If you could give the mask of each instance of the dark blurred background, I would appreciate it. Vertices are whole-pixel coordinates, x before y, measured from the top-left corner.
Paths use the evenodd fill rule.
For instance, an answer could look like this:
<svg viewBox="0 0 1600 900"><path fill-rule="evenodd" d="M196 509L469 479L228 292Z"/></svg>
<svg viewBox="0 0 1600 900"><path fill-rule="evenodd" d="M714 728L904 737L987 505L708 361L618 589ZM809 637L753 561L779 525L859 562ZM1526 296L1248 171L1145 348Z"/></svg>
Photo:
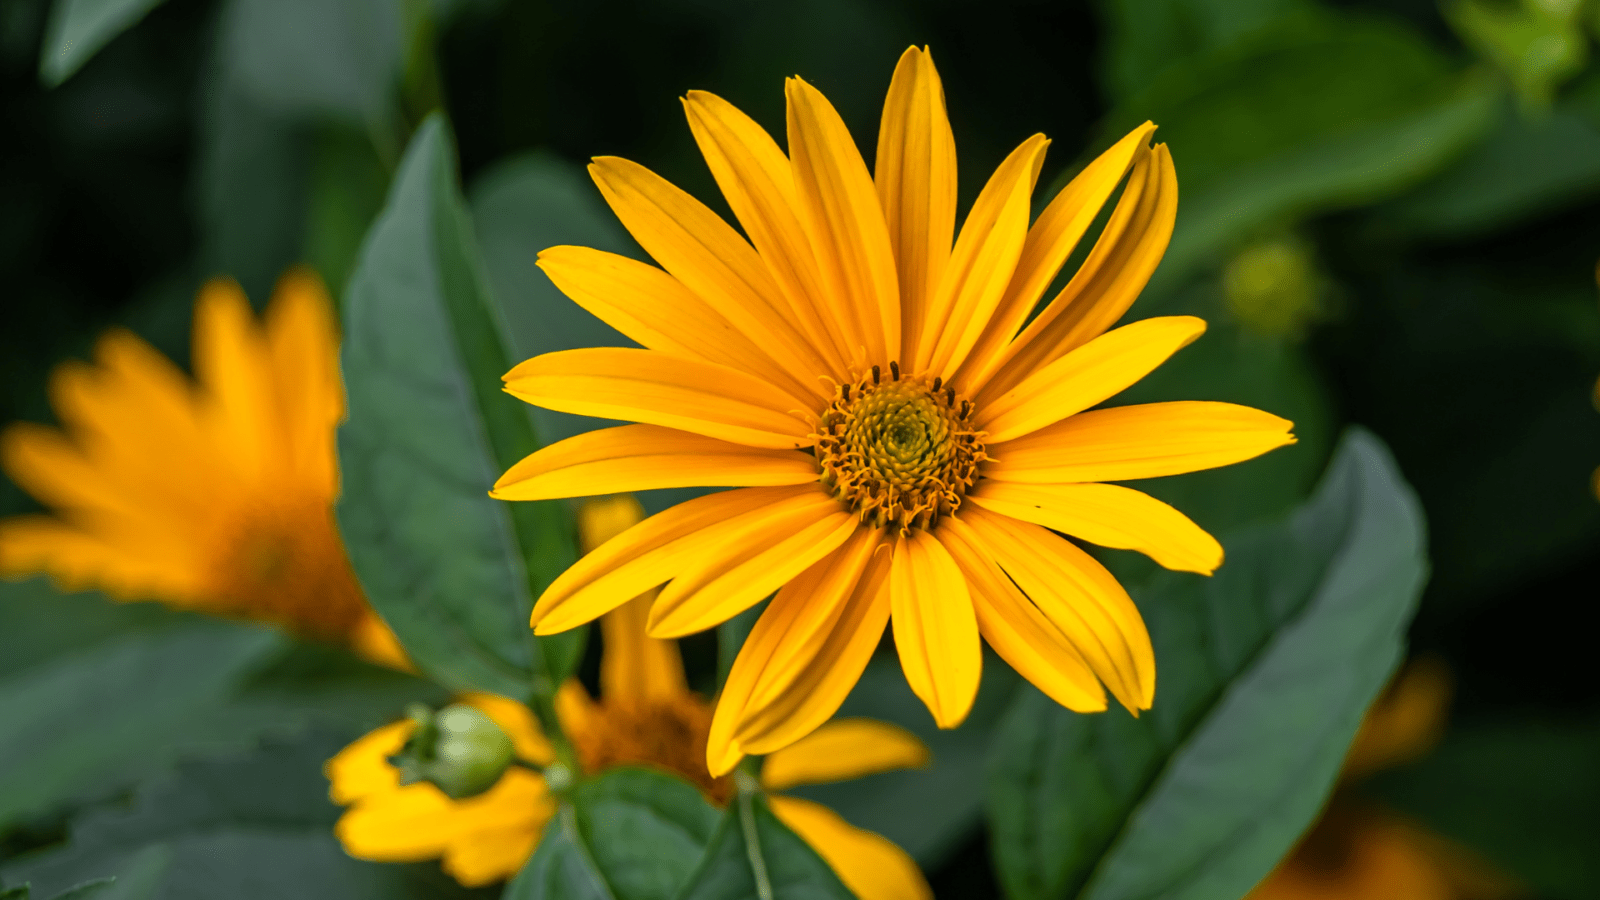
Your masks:
<svg viewBox="0 0 1600 900"><path fill-rule="evenodd" d="M909 43L930 45L946 86L966 201L1009 149L1037 130L1054 140L1040 186L1056 185L1133 123L1152 117L1171 146L1184 196L1175 246L1134 316L1181 308L1207 316L1213 331L1147 393L1252 402L1300 423L1298 456L1183 488L1200 523L1224 531L1281 511L1319 471L1339 426L1359 422L1387 440L1428 511L1434 576L1412 630L1414 653L1443 659L1456 679L1451 735L1432 758L1371 787L1554 897L1600 895L1599 863L1538 852L1552 838L1600 849L1600 817L1578 799L1600 800L1600 705L1589 615L1600 581L1600 514L1590 477L1600 459L1600 416L1592 404L1600 360L1600 70L1586 61L1600 10L1581 3L1288 2L840 0L755 4L726 0L434 2L426 25L401 23L398 99L380 116L362 91L361 57L293 83L270 76L305 48L281 34L238 45L268 12L259 1L168 0L54 88L42 84L38 61L50 12L46 0L0 2L0 76L7 136L0 149L0 420L50 421L46 375L63 358L85 355L103 328L126 324L181 362L187 358L189 304L206 276L234 275L259 305L284 266L309 260L338 291L411 125L438 99L456 127L465 185L510 156L537 149L574 163L605 153L639 160L722 210L676 102L690 88L722 94L781 136L783 77L799 73L833 99L869 159L892 62ZM929 871L940 896L985 896L994 890L981 833L948 852ZM1536 58L1515 53L1530 26L1577 46ZM325 40L361 43L370 24L346 21L323 28ZM1 483L0 515L35 509L24 493ZM315 0L284 1L282 12L316 17ZM1533 809L1549 834L1517 825Z"/></svg>

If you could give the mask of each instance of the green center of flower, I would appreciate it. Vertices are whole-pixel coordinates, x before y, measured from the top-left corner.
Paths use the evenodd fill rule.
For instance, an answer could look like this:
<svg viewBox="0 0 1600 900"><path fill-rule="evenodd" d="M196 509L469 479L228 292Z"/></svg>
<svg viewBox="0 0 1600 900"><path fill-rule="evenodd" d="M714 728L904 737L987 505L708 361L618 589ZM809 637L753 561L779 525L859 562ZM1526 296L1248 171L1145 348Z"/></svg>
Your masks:
<svg viewBox="0 0 1600 900"><path fill-rule="evenodd" d="M914 528L928 529L960 507L964 493L975 482L978 463L985 458L980 434L972 428L972 405L938 379L902 375L892 362L888 374L875 366L871 374L856 383L842 384L821 418L814 440L822 480L846 506L860 514L863 521L876 527L892 527L901 532Z"/></svg>

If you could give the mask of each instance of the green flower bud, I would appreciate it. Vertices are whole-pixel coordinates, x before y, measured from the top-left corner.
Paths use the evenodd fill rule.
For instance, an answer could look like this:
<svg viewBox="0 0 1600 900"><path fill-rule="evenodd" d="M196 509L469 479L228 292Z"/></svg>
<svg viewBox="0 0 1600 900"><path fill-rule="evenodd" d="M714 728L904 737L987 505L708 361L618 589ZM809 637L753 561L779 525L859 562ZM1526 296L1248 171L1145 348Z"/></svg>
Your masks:
<svg viewBox="0 0 1600 900"><path fill-rule="evenodd" d="M493 786L514 760L513 742L490 717L475 707L464 704L454 704L434 712L417 703L406 710L416 727L400 754L389 759L399 770L402 785L425 781L432 783L453 799L462 799L482 793Z"/></svg>
<svg viewBox="0 0 1600 900"><path fill-rule="evenodd" d="M1256 332L1280 338L1297 338L1323 311L1320 297L1322 285L1310 248L1294 238L1283 236L1257 242L1243 249L1228 264L1223 274L1224 294L1228 309L1237 320Z"/></svg>

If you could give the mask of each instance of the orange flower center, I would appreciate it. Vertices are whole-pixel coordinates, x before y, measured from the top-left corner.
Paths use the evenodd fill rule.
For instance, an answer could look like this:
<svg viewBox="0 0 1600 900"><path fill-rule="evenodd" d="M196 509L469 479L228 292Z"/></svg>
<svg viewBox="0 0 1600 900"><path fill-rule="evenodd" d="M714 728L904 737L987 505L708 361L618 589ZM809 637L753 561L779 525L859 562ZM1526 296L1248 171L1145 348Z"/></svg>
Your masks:
<svg viewBox="0 0 1600 900"><path fill-rule="evenodd" d="M584 771L592 775L618 765L641 765L665 769L695 784L718 805L725 805L734 792L731 776L711 778L706 765L706 748L712 714L711 709L697 696L685 695L671 700L637 705L599 702L597 714L567 729Z"/></svg>
<svg viewBox="0 0 1600 900"><path fill-rule="evenodd" d="M216 613L269 621L305 638L338 643L347 642L368 614L363 594L354 576L326 502L308 501L296 509L259 509L221 538L222 548L212 574L210 592Z"/></svg>
<svg viewBox="0 0 1600 900"><path fill-rule="evenodd" d="M832 489L841 502L874 527L892 527L902 533L913 528L928 529L960 507L965 492L976 481L978 464L986 458L982 436L972 425L973 405L936 377L902 376L897 363L891 363L888 374L876 366L860 382L842 384L822 416L814 436L821 481Z"/></svg>

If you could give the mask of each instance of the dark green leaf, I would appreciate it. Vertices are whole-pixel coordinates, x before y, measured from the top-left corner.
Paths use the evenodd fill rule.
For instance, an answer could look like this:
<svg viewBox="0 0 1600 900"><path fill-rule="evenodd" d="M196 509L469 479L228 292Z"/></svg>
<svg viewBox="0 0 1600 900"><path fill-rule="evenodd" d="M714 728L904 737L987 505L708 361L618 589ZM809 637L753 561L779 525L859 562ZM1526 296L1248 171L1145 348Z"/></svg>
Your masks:
<svg viewBox="0 0 1600 900"><path fill-rule="evenodd" d="M223 624L195 623L187 627L128 635L6 675L0 685L0 824L103 787L106 778L148 765L149 758L165 753L180 731L235 691L246 674L281 647L281 639L273 633Z"/></svg>
<svg viewBox="0 0 1600 900"><path fill-rule="evenodd" d="M1169 68L1216 53L1284 19L1303 13L1311 4L1306 0L1102 0L1108 38L1101 79L1115 96L1126 97L1136 93Z"/></svg>
<svg viewBox="0 0 1600 900"><path fill-rule="evenodd" d="M269 111L298 116L334 115L362 125L386 126L391 94L398 82L402 61L402 4L397 0L232 0L226 7L221 27L221 48L237 71L242 89Z"/></svg>
<svg viewBox="0 0 1600 900"><path fill-rule="evenodd" d="M55 896L52 900L87 900L94 897L109 897L117 879L113 877L108 877L85 882L69 889Z"/></svg>
<svg viewBox="0 0 1600 900"><path fill-rule="evenodd" d="M698 863L722 818L694 786L664 774L648 770L621 768L577 786L549 827L534 857L508 888L505 900L553 900L557 898L613 898L617 900L671 900Z"/></svg>
<svg viewBox="0 0 1600 900"><path fill-rule="evenodd" d="M752 792L740 792L729 805L697 869L680 893L677 900L745 900L759 896L763 900L846 900L853 896L816 852L775 817L762 797Z"/></svg>
<svg viewBox="0 0 1600 900"><path fill-rule="evenodd" d="M141 787L130 807L113 806L91 812L75 821L66 846L14 862L4 874L25 877L42 886L77 883L90 873L116 872L117 883L100 896L122 900L182 900L225 897L241 900L278 900L285 897L338 900L356 897L447 898L475 896L459 888L434 865L399 866L364 863L346 856L330 831L340 811L328 801L321 765L345 743L347 736L317 732L288 741L273 741L254 751L230 757L184 763L172 774Z"/></svg>
<svg viewBox="0 0 1600 900"><path fill-rule="evenodd" d="M1563 719L1520 717L1513 720L1462 726L1453 730L1434 753L1416 765L1381 775L1375 786L1379 793L1405 812L1472 849L1536 889L1540 896L1575 898L1600 895L1600 818L1594 814L1600 803L1600 722L1592 717Z"/></svg>
<svg viewBox="0 0 1600 900"><path fill-rule="evenodd" d="M420 667L451 688L477 688L511 696L549 695L570 671L582 646L581 632L536 640L528 624L533 598L574 559L572 527L562 507L553 502L507 503L486 496L499 474L538 447L525 405L501 391L501 377L511 366L481 268L469 220L456 188L454 155L443 119L435 115L419 128L395 178L387 205L368 237L346 295L343 364L351 411L339 434L344 489L338 512L353 562L372 603L389 623Z"/></svg>
<svg viewBox="0 0 1600 900"><path fill-rule="evenodd" d="M1160 682L1154 708L1136 720L1119 711L1083 716L1062 709L1034 690L1026 690L1004 724L990 772L990 817L995 855L1008 894L1014 898L1202 898L1242 896L1271 869L1315 816L1336 778L1341 761L1366 709L1400 658L1404 631L1426 574L1421 512L1382 444L1363 431L1348 434L1315 497L1281 525L1254 530L1226 542L1229 560L1212 579L1167 572L1136 594L1155 646Z"/></svg>
<svg viewBox="0 0 1600 900"><path fill-rule="evenodd" d="M135 24L164 0L55 0L41 50L40 77L47 86L55 86L67 79L107 43L123 31Z"/></svg>

